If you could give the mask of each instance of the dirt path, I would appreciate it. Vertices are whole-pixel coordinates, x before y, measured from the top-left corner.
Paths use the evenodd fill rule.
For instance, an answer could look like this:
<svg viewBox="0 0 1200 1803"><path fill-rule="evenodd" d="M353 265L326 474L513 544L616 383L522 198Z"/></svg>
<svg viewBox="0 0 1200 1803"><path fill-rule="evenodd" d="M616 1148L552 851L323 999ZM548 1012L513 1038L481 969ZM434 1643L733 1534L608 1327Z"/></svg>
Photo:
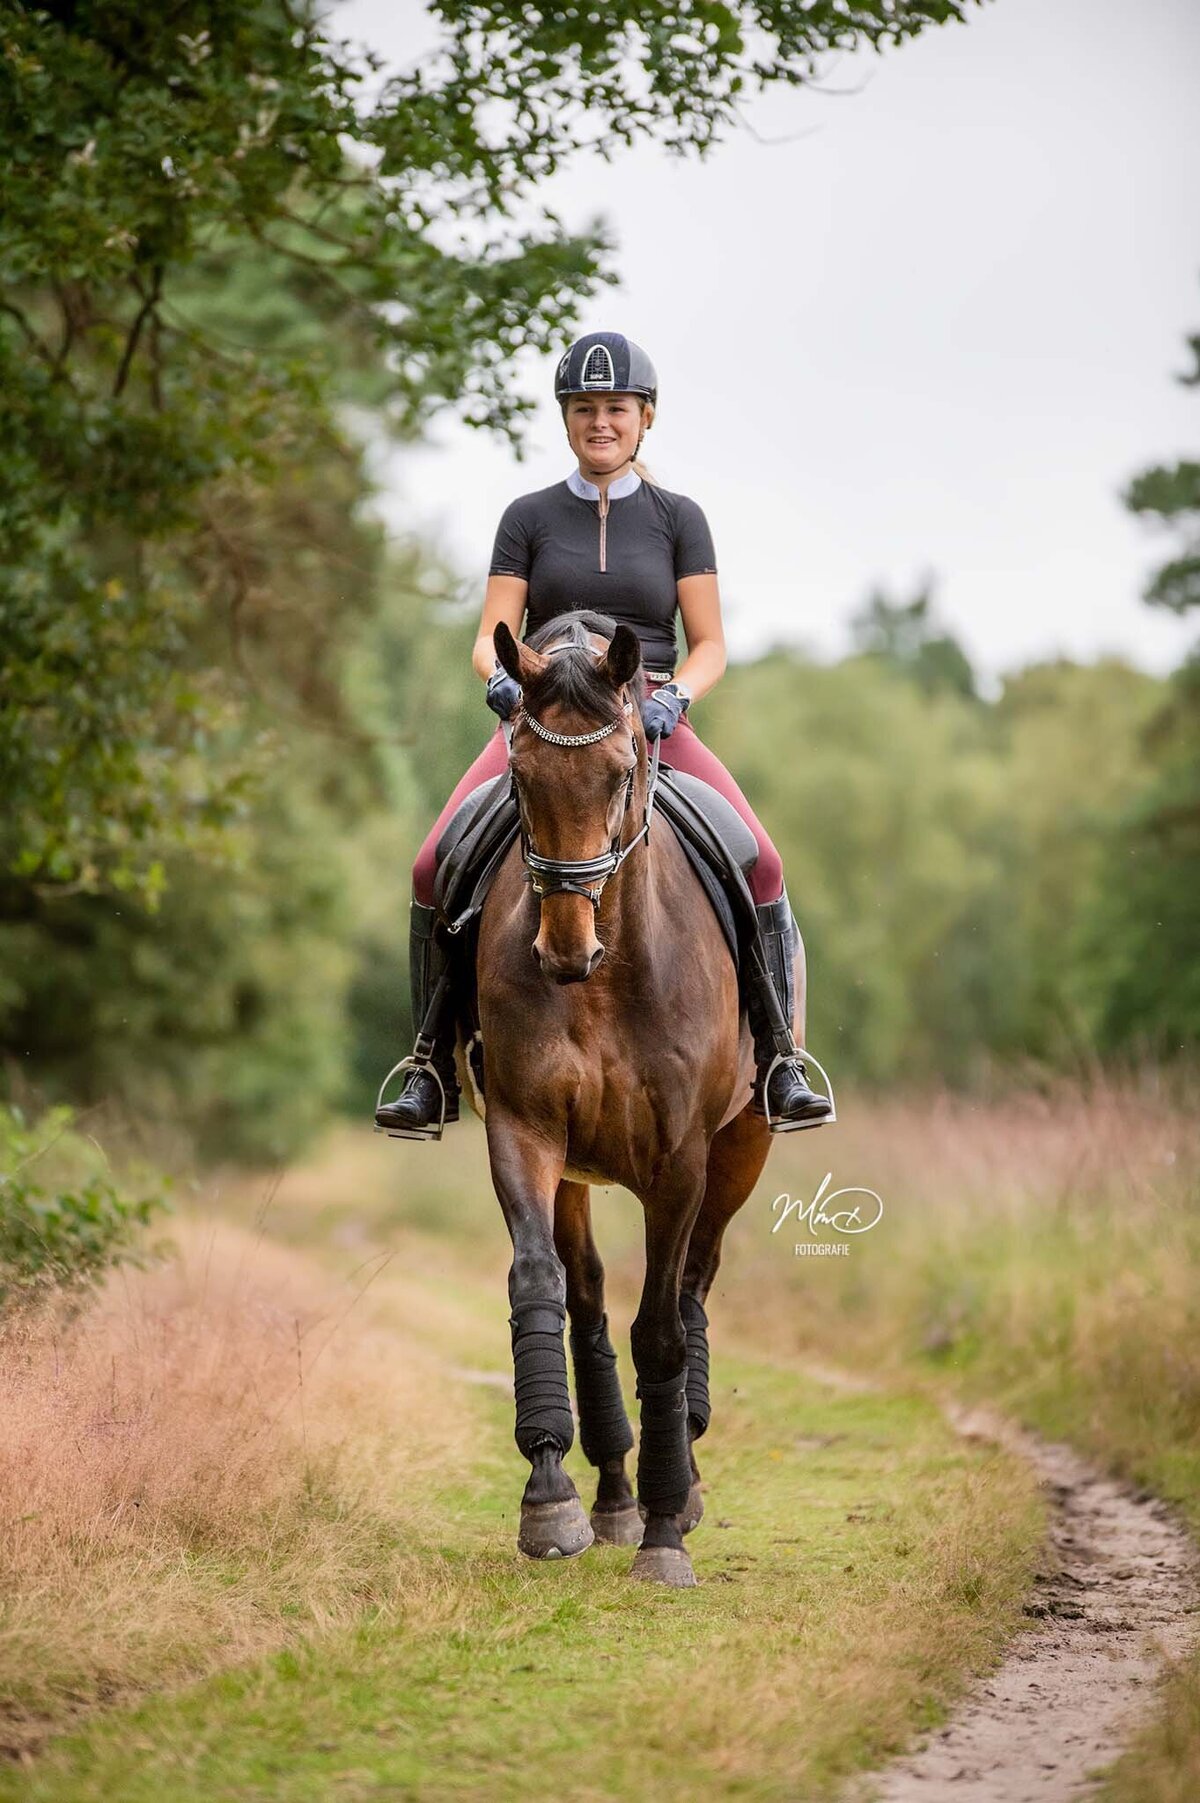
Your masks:
<svg viewBox="0 0 1200 1803"><path fill-rule="evenodd" d="M867 1782L853 1794L872 1803L1062 1803L1093 1794L1091 1774L1114 1760L1154 1702L1154 1681L1167 1661L1179 1659L1200 1639L1200 1600L1194 1545L1165 1508L1104 1476L1068 1447L1042 1441L984 1410L952 1412L953 1423L964 1436L996 1442L1030 1462L1052 1498L1053 1515L1045 1565L1027 1611L1041 1626L1019 1640L992 1678L918 1751Z"/></svg>

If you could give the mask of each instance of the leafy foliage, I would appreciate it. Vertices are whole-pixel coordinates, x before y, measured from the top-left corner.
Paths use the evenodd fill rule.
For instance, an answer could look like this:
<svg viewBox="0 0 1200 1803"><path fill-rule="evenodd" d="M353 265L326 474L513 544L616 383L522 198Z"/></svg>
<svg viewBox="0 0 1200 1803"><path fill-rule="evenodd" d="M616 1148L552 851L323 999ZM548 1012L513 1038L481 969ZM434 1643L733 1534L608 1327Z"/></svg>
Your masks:
<svg viewBox="0 0 1200 1803"><path fill-rule="evenodd" d="M1200 461L1185 458L1172 465L1156 466L1141 473L1126 487L1125 505L1159 525L1175 529L1181 541L1178 553L1161 565L1150 579L1144 595L1147 601L1181 614L1200 605ZM1179 378L1184 386L1200 387L1200 334L1188 340L1193 368Z"/></svg>
<svg viewBox="0 0 1200 1803"><path fill-rule="evenodd" d="M674 151L705 150L736 120L739 97L776 83L798 84L818 74L822 58L830 51L900 44L930 25L965 19L973 0L811 0L801 8L791 0L619 0L601 10L589 0L561 0L553 6L519 7L506 0L440 0L432 9L449 29L442 55L391 82L381 109L403 124L419 119L441 143L443 159L434 173L478 185L490 206L503 207L507 196L554 172L563 158L583 145L606 156L648 134ZM504 126L499 134L487 131L480 99L501 107ZM447 112L455 128L446 133Z"/></svg>
<svg viewBox="0 0 1200 1803"><path fill-rule="evenodd" d="M1200 1041L1200 811L1200 647L1173 677L1167 696L1146 727L1144 744L1151 771L1148 781L1131 801L1111 842L1105 885L1094 914L1095 974L1105 1041L1166 1056L1192 1051ZM1145 589L1145 600L1182 614L1200 606L1200 461L1188 459L1145 471L1128 486L1126 505L1180 535L1179 551L1156 570ZM1181 378L1185 386L1200 387L1200 335L1188 340L1194 368Z"/></svg>
<svg viewBox="0 0 1200 1803"><path fill-rule="evenodd" d="M61 1107L48 1112L35 1127L29 1127L19 1110L0 1110L0 1155L5 1167L0 1173L0 1309L53 1290L70 1292L88 1287L116 1264L144 1262L143 1231L167 1203L157 1194L130 1201L108 1178L91 1171L69 1187L48 1189L24 1173L71 1130L72 1110Z"/></svg>
<svg viewBox="0 0 1200 1803"><path fill-rule="evenodd" d="M853 642L861 653L878 658L895 669L910 676L925 693L948 691L972 698L976 692L974 675L969 660L958 641L946 631L935 631L931 586L929 582L907 603L894 603L881 591L872 592L860 613L850 622Z"/></svg>

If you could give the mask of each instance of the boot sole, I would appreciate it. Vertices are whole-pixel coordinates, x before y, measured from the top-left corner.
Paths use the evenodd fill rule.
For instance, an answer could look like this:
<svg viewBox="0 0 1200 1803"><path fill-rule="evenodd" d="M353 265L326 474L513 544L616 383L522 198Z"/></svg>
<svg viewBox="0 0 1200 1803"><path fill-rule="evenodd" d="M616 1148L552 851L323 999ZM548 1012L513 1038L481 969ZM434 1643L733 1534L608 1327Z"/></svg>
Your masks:
<svg viewBox="0 0 1200 1803"><path fill-rule="evenodd" d="M420 1140L439 1139L445 1126L455 1124L460 1117L457 1108L453 1114L448 1113L442 1122L434 1121L425 1125L417 1125L407 1126L399 1123L375 1121L374 1130L389 1137Z"/></svg>
<svg viewBox="0 0 1200 1803"><path fill-rule="evenodd" d="M374 1127L375 1132L391 1138L427 1141L438 1140L442 1137L443 1127L435 1125L427 1128L412 1128L386 1127L376 1123Z"/></svg>

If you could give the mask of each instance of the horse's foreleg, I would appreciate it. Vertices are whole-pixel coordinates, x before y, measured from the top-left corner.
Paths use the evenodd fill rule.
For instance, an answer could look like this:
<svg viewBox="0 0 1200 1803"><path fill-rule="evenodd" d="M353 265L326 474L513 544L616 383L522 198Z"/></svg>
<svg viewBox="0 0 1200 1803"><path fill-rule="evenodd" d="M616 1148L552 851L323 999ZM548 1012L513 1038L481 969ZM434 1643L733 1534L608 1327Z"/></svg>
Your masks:
<svg viewBox="0 0 1200 1803"><path fill-rule="evenodd" d="M708 1428L710 1417L708 1321L704 1305L719 1267L724 1231L752 1192L766 1162L772 1140L766 1122L748 1106L714 1136L709 1152L703 1200L691 1231L683 1269L680 1306L687 1342L687 1398L689 1439L693 1444ZM693 1487L683 1524L685 1532L697 1524L703 1511L699 1487L699 1472L692 1452Z"/></svg>
<svg viewBox="0 0 1200 1803"><path fill-rule="evenodd" d="M604 1306L604 1269L591 1232L589 1191L586 1185L564 1180L558 1186L554 1218L555 1244L564 1266L581 1444L586 1457L599 1471L598 1490L590 1521L598 1539L615 1544L639 1544L643 1525L625 1468L625 1458L634 1443L619 1380L616 1352L611 1345Z"/></svg>
<svg viewBox="0 0 1200 1803"><path fill-rule="evenodd" d="M563 1154L525 1124L489 1106L486 1124L493 1181L512 1240L514 1255L509 1277L516 1414L515 1439L532 1468L522 1499L518 1549L532 1558L554 1558L583 1551L595 1538L572 1482L561 1465L574 1437L564 1342L566 1284L564 1267L554 1244L554 1199L563 1164Z"/></svg>
<svg viewBox="0 0 1200 1803"><path fill-rule="evenodd" d="M681 1272L691 1229L703 1196L704 1170L681 1159L652 1191L642 1197L646 1218L647 1271L641 1302L631 1332L641 1408L641 1432L638 1463L638 1499L645 1516L643 1539L632 1574L680 1587L694 1584L695 1578L683 1544L681 1519L693 1483L688 1432L686 1338L680 1311Z"/></svg>

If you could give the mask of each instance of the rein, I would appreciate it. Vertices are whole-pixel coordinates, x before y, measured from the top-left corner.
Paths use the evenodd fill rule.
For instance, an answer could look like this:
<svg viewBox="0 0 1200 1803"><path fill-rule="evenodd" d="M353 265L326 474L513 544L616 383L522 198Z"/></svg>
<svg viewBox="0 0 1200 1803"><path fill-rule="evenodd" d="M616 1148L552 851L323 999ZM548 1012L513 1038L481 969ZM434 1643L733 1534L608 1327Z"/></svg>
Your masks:
<svg viewBox="0 0 1200 1803"><path fill-rule="evenodd" d="M661 739L655 739L650 760L645 817L634 837L623 847L619 844L631 804L636 766L631 768L626 785L622 819L607 851L591 859L571 860L545 858L534 852L522 826L521 835L522 856L526 866L526 878L538 898L560 893L574 893L586 897L598 911L603 887L641 840L648 839L657 788ZM620 717L591 733L572 735L554 733L523 708L523 718L538 737L551 744L568 747L597 743L623 723ZM622 714L631 714L633 704L626 701ZM506 723L509 747L512 736L511 723Z"/></svg>

